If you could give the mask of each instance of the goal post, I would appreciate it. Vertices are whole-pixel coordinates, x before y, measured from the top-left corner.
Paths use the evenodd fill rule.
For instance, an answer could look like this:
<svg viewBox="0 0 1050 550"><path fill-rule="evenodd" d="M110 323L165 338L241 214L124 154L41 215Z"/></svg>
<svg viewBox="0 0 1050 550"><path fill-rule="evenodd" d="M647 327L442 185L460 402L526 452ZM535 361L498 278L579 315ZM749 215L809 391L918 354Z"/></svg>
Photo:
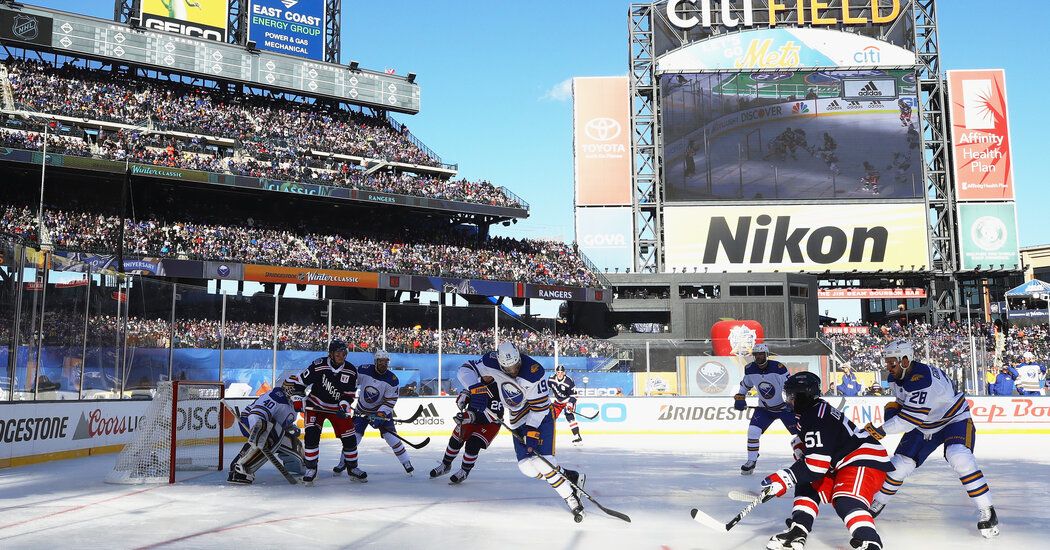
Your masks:
<svg viewBox="0 0 1050 550"><path fill-rule="evenodd" d="M127 443L121 452L113 469L106 477L106 482L122 484L175 483L175 471L188 470L222 470L225 415L234 413L223 410L224 383L209 381L163 381L158 384L155 395L138 426L133 440Z"/></svg>
<svg viewBox="0 0 1050 550"><path fill-rule="evenodd" d="M756 128L746 133L744 147L745 155L745 159L749 161L760 160L763 155L763 146L761 128Z"/></svg>

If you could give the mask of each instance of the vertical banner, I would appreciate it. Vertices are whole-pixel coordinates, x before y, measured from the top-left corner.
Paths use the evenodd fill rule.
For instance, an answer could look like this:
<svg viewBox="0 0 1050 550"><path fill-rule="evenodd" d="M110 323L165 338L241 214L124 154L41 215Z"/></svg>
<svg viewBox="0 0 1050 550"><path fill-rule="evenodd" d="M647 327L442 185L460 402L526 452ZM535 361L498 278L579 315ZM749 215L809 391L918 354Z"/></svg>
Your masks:
<svg viewBox="0 0 1050 550"><path fill-rule="evenodd" d="M248 19L248 39L256 42L257 49L322 61L325 57L325 36L326 4L325 0L250 0L250 7Z"/></svg>
<svg viewBox="0 0 1050 550"><path fill-rule="evenodd" d="M959 204L959 240L962 259L961 270L979 270L1001 269L1020 270L1015 203L987 203Z"/></svg>
<svg viewBox="0 0 1050 550"><path fill-rule="evenodd" d="M631 205L631 138L629 109L630 105L628 81L627 77L590 77L573 79L574 117L575 205Z"/></svg>
<svg viewBox="0 0 1050 550"><path fill-rule="evenodd" d="M951 135L957 198L962 201L979 200L1010 200L1014 198L1012 160L1007 106L1005 74L1002 69L988 70L966 70L948 71L950 102Z"/></svg>
<svg viewBox="0 0 1050 550"><path fill-rule="evenodd" d="M142 26L154 30L166 31L193 37L225 42L227 38L229 0L140 0L140 17Z"/></svg>
<svg viewBox="0 0 1050 550"><path fill-rule="evenodd" d="M582 207L576 209L576 241L580 249L594 264L599 269L616 270L614 269L626 270L633 267L633 234L632 209L628 207L601 208L597 207Z"/></svg>

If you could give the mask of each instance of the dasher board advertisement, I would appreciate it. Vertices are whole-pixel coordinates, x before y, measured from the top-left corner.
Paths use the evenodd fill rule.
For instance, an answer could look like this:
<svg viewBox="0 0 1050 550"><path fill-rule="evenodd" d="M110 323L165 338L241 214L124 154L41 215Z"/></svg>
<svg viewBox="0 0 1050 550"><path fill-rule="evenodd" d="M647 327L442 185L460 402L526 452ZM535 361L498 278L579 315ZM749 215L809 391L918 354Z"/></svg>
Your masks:
<svg viewBox="0 0 1050 550"><path fill-rule="evenodd" d="M667 207L664 213L665 265L670 266L732 272L826 272L874 272L881 269L890 272L925 270L929 265L927 214L922 203L864 204L837 205L833 208L823 205L776 205Z"/></svg>

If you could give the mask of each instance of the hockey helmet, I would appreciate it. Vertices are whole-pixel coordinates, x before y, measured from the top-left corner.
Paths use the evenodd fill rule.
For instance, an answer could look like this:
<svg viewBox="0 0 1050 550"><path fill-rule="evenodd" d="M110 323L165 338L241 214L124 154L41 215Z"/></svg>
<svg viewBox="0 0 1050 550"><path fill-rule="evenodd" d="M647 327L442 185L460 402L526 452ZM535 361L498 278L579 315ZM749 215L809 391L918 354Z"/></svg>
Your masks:
<svg viewBox="0 0 1050 550"><path fill-rule="evenodd" d="M558 364L555 369L556 372L565 373L566 371L566 369L564 365Z"/></svg>
<svg viewBox="0 0 1050 550"><path fill-rule="evenodd" d="M349 351L347 345L343 340L337 339L333 339L330 343L328 349L329 353L345 352Z"/></svg>
<svg viewBox="0 0 1050 550"><path fill-rule="evenodd" d="M497 357L500 368L507 374L513 376L517 375L521 365L521 356L514 344L508 341L502 341L497 348Z"/></svg>
<svg viewBox="0 0 1050 550"><path fill-rule="evenodd" d="M821 388L821 380L815 373L804 371L792 375L784 382L783 391L785 401L791 402L796 413L803 413L811 407L817 398L822 395Z"/></svg>

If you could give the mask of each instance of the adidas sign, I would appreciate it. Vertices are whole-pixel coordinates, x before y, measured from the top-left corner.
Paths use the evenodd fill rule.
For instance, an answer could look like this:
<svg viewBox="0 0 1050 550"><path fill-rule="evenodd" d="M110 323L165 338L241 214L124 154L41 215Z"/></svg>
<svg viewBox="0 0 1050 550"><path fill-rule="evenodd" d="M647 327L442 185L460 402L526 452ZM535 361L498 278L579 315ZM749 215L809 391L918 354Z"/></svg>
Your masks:
<svg viewBox="0 0 1050 550"><path fill-rule="evenodd" d="M842 110L842 107L838 100L834 100L829 104L827 105L826 110L827 111L837 111Z"/></svg>
<svg viewBox="0 0 1050 550"><path fill-rule="evenodd" d="M879 109L883 106L881 101L873 101L868 104L868 108L871 109Z"/></svg>
<svg viewBox="0 0 1050 550"><path fill-rule="evenodd" d="M869 81L858 93L858 96L865 97L882 97L883 93L873 81Z"/></svg>
<svg viewBox="0 0 1050 550"><path fill-rule="evenodd" d="M849 110L856 110L863 109L863 107L860 102L856 101L848 101L846 109Z"/></svg>
<svg viewBox="0 0 1050 550"><path fill-rule="evenodd" d="M432 402L428 405L424 406L422 413L412 424L417 426L426 425L444 425L446 421L445 418L441 417L438 412L436 407Z"/></svg>

